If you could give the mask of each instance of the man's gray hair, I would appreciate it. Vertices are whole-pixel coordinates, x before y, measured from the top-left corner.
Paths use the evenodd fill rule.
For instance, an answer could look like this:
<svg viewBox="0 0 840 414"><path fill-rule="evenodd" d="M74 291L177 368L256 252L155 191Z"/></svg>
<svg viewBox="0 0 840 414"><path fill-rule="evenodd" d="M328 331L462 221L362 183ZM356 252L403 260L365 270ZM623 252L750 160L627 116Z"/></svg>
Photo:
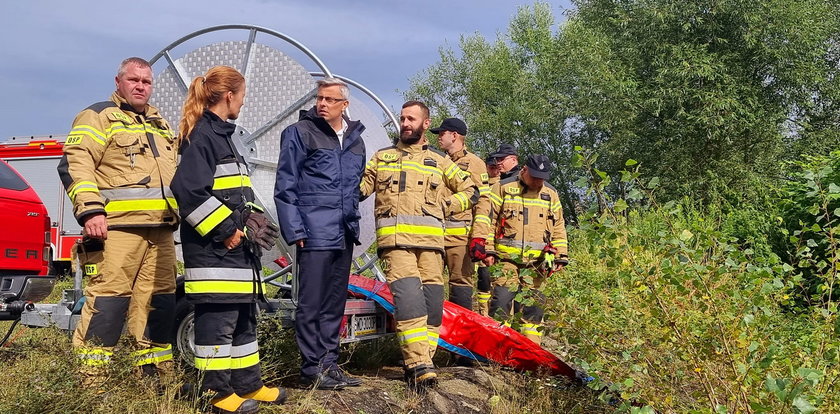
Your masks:
<svg viewBox="0 0 840 414"><path fill-rule="evenodd" d="M350 100L350 92L347 83L337 78L331 77L327 77L317 81L316 83L319 88L331 86L339 86L341 94L343 99Z"/></svg>
<svg viewBox="0 0 840 414"><path fill-rule="evenodd" d="M138 57L129 57L122 61L118 69L117 77L119 77L126 73L126 67L130 64L135 64L141 67L146 67L151 68L151 64L146 60L142 58Z"/></svg>

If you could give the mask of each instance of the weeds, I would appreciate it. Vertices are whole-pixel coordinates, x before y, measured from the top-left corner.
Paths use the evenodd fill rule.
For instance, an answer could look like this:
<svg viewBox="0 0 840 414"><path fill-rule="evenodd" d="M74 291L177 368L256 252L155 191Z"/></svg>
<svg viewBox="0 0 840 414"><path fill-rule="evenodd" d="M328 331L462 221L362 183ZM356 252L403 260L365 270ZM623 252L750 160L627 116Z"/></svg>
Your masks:
<svg viewBox="0 0 840 414"><path fill-rule="evenodd" d="M818 407L827 412L840 411L840 399L837 394L837 359L839 342L834 331L836 311L827 293L822 296L826 305L800 313L787 311L795 282L802 277L791 264L785 262L766 245L757 246L724 231L732 226L726 214L713 206L697 206L689 200L659 204L655 196L657 179L642 180L637 164L628 162L632 170L621 173L625 199L612 199L604 189L611 183L606 175L592 167L591 154L581 151L576 158L577 165L590 170L588 188L598 204L570 234L573 263L567 271L554 277L547 289L551 311L557 323L549 335L566 338L565 352L580 359L576 361L594 376L593 388L607 387L619 393L624 399L642 401L658 411L747 412L814 412ZM837 269L836 245L831 227L822 226L831 263L821 269ZM835 271L818 270L829 292ZM824 202L817 214L831 214ZM625 402L621 410L632 410Z"/></svg>

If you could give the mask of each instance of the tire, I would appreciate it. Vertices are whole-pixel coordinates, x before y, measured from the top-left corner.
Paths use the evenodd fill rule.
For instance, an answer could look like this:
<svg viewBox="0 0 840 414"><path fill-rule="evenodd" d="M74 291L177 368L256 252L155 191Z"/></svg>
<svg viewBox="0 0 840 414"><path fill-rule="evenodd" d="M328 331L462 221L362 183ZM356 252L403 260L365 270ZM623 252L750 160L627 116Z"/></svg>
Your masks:
<svg viewBox="0 0 840 414"><path fill-rule="evenodd" d="M194 307L183 295L176 301L175 314L175 320L173 336L173 345L176 356L176 360L180 360L183 366L194 367Z"/></svg>

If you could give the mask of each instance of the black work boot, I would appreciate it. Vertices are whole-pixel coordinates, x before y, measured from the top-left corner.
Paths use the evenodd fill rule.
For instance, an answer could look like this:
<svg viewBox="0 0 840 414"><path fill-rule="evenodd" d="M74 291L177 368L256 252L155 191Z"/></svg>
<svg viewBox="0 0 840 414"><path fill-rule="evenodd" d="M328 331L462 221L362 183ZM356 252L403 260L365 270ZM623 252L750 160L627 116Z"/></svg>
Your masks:
<svg viewBox="0 0 840 414"><path fill-rule="evenodd" d="M421 364L414 367L405 369L405 379L409 389L418 393L425 393L429 388L433 388L437 382L437 375L434 370L433 366Z"/></svg>

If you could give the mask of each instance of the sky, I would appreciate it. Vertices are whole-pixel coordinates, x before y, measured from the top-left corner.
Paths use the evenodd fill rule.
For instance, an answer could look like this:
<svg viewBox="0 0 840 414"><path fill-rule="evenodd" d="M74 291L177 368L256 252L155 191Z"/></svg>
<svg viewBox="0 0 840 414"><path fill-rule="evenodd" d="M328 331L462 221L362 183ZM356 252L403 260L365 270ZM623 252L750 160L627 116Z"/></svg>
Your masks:
<svg viewBox="0 0 840 414"><path fill-rule="evenodd" d="M409 79L439 60L438 48L447 45L456 49L461 36L479 34L492 41L505 32L511 19L521 5L531 5L533 1L511 0L448 0L407 1L359 0L286 1L275 0L199 1L150 0L134 2L29 0L4 3L0 20L3 45L0 49L0 90L3 94L0 128L0 143L14 137L66 134L75 115L90 104L107 98L114 89L114 76L121 60L130 56L150 58L175 40L206 27L225 24L245 24L266 27L294 38L316 54L331 71L361 83L378 95L392 109L402 104L402 92L409 88ZM562 20L564 11L571 7L569 0L550 1L556 20ZM247 40L247 31L214 33L220 40ZM197 38L195 47L211 43L215 38ZM156 73L164 67L155 64Z"/></svg>

